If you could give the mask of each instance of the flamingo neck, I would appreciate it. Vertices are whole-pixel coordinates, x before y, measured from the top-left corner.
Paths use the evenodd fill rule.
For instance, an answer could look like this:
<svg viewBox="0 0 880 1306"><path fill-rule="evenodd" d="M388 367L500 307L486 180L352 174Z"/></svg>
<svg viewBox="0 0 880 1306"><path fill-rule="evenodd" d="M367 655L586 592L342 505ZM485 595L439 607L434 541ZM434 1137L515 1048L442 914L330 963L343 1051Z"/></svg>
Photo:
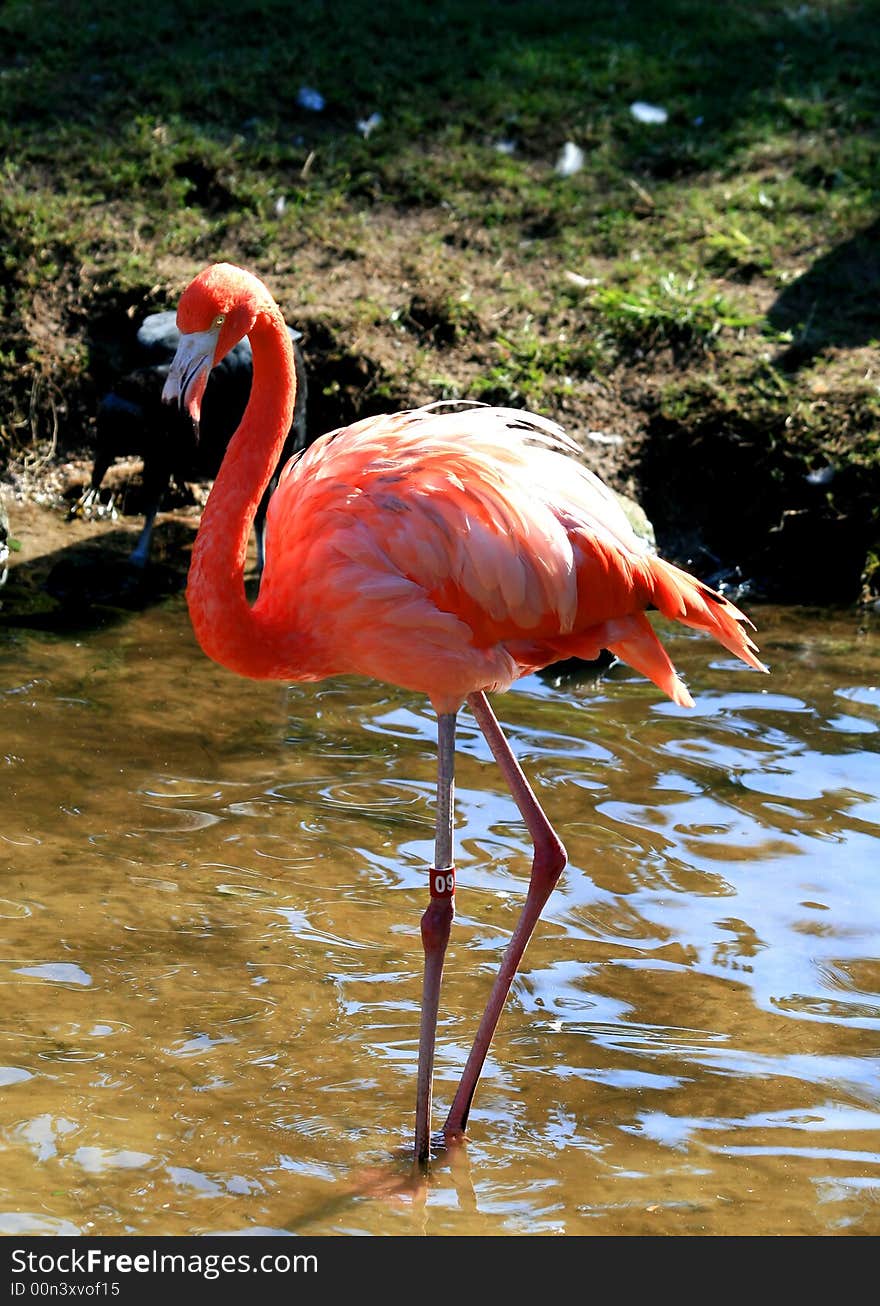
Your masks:
<svg viewBox="0 0 880 1306"><path fill-rule="evenodd" d="M273 304L260 313L249 335L253 360L251 394L242 420L231 440L208 499L193 548L187 586L187 600L194 632L206 655L229 669L254 678L284 677L277 640L270 629L263 630L259 615L247 602L244 583L245 565L250 534L260 500L276 467L293 415L296 393L296 380L291 340L279 310ZM292 632L288 633L284 662L289 664Z"/></svg>

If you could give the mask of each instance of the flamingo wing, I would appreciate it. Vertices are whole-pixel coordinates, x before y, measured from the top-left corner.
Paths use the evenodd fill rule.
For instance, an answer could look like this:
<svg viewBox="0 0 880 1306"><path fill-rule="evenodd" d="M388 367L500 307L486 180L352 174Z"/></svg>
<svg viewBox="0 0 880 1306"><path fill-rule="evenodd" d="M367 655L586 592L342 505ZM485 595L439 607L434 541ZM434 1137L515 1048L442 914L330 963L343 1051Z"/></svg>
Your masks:
<svg viewBox="0 0 880 1306"><path fill-rule="evenodd" d="M635 535L614 493L568 454L575 448L555 423L511 410L474 406L452 409L442 405L367 420L324 437L287 465L270 506L267 525L271 547L256 611L311 634L320 675L354 671L428 693L438 710L454 710L475 689L505 689L519 676L567 656L595 657L605 646L648 676L680 703L690 701L643 612L650 605L705 628L703 601L681 593L700 584L656 558ZM731 619L742 645L738 614Z"/></svg>

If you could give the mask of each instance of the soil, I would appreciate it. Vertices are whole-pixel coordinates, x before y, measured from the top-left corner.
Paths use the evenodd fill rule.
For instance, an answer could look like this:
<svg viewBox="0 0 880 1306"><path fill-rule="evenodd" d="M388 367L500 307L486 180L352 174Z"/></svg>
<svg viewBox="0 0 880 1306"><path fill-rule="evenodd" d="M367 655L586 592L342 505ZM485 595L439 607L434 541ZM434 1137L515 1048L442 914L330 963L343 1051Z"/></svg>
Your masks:
<svg viewBox="0 0 880 1306"><path fill-rule="evenodd" d="M859 600L869 539L866 488L855 486L844 509L830 508L825 481L808 482L791 446L745 412L724 407L707 381L702 402L670 417L662 398L684 369L673 348L629 351L610 372L576 371L553 391L551 413L579 443L585 463L617 490L642 505L654 527L660 551L736 598L852 603ZM461 395L528 408L528 398L486 381L498 374L504 333L543 332L539 312L530 323L503 265L488 259L484 233L457 221L411 213L396 220L392 239L387 220L364 228L357 249L311 232L292 258L257 269L276 295L288 322L300 330L309 379L308 428L313 435L379 412ZM19 544L3 599L8 617L15 588L38 610L46 585L57 594L70 580L52 569L101 556L114 567L123 566L140 530L143 501L139 449L126 449L104 477L102 504L91 519L68 519L91 474L98 403L138 363L135 330L146 313L168 309L198 266L171 260L157 266L154 284L114 295L100 267L82 267L76 286L60 279L52 294L33 301L27 335L40 343L43 367L33 382L29 438L24 448L13 449L3 479L11 535ZM189 540L210 482L196 478L173 485L165 496L147 581L160 586L181 582ZM527 265L535 303L540 305L559 269L536 258ZM586 329L582 312L573 306L570 321L552 320L554 338L582 339ZM834 390L813 398L833 420ZM711 379L711 359L683 361ZM237 261L254 266L244 250Z"/></svg>

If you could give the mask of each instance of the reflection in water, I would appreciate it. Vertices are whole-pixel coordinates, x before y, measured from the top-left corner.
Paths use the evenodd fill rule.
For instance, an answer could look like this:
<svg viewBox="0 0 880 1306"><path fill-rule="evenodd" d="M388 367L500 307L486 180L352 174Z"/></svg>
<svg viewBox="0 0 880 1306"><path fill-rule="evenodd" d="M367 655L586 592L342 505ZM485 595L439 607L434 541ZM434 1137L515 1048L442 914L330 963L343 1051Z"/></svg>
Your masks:
<svg viewBox="0 0 880 1306"><path fill-rule="evenodd" d="M880 864L880 665L873 634L853 618L765 609L756 614L770 681L713 652L701 638L670 629L668 642L698 701L694 711L678 709L622 666L596 679L528 678L495 706L569 851L570 863L530 946L478 1089L466 1145L439 1154L426 1187L414 1182L409 1161L421 977L419 927L433 845L434 717L418 698L362 681L285 688L234 679L197 653L179 597L152 611L75 637L11 629L0 632L0 708L2 723L0 1117L2 1234L276 1232L375 1234L868 1234L880 1232ZM437 1116L447 1107L527 881L527 839L475 725L462 713L457 803L459 888L438 1039Z"/></svg>

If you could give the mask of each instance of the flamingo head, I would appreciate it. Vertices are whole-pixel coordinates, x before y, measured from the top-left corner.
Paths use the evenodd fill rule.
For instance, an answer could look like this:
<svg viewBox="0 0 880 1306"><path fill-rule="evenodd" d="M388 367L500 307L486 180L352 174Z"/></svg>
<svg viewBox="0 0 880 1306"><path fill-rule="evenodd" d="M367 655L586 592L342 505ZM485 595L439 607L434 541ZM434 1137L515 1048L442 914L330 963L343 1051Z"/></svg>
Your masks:
<svg viewBox="0 0 880 1306"><path fill-rule="evenodd" d="M259 280L242 269L229 264L216 264L206 269L191 281L178 302L177 321L180 338L162 393L163 402L177 404L188 411L197 435L203 397L211 370L253 327L260 312L267 306L267 291Z"/></svg>

